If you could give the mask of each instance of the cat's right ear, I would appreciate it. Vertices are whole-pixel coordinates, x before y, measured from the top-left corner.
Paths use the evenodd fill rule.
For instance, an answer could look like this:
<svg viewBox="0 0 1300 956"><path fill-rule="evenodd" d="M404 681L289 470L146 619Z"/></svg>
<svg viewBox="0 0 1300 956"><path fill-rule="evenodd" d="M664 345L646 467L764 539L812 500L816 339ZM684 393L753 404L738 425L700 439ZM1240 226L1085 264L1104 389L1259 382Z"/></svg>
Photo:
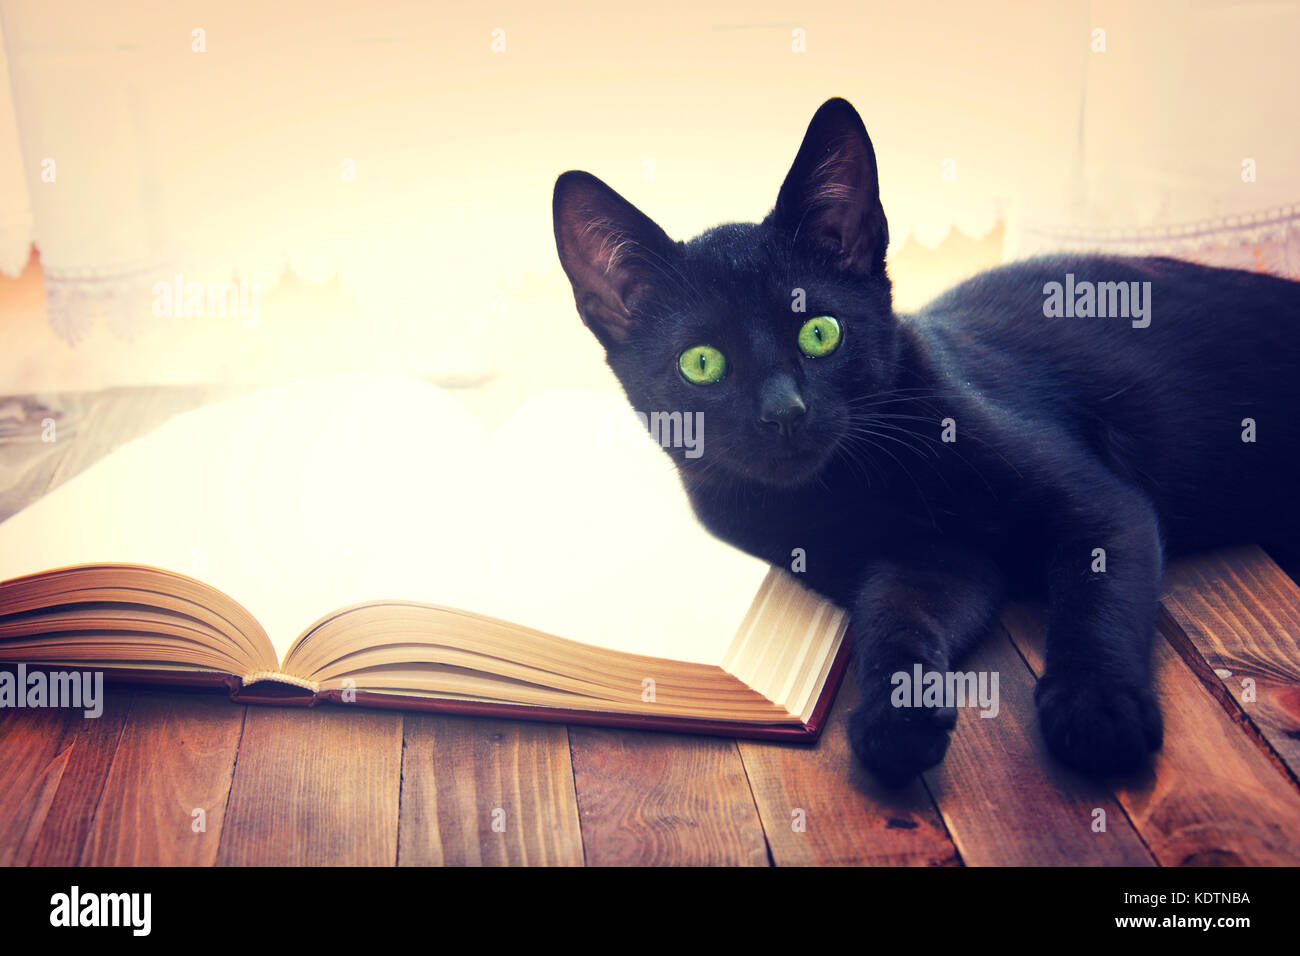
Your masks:
<svg viewBox="0 0 1300 956"><path fill-rule="evenodd" d="M840 97L826 101L813 116L799 151L782 187L772 217L794 240L828 253L838 268L861 275L882 275L889 238L887 223L880 200L878 174L874 150L862 120L852 105Z"/></svg>
<svg viewBox="0 0 1300 956"><path fill-rule="evenodd" d="M581 171L567 171L557 179L553 199L554 230L560 262L573 287L577 309L582 319L606 348L626 342L636 327L634 308L639 299L652 291L677 252L675 245L661 228L598 178Z"/></svg>

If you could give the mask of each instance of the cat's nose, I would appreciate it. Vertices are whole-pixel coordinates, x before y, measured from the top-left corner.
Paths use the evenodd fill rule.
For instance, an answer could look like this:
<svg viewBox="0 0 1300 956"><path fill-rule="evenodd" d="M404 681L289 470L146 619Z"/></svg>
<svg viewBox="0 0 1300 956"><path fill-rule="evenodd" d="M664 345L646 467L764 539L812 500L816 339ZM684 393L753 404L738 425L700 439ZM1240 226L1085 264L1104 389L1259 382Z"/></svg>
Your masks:
<svg viewBox="0 0 1300 956"><path fill-rule="evenodd" d="M763 423L776 426L787 438L791 435L794 428L807 411L793 376L783 373L770 377L760 388L760 419Z"/></svg>

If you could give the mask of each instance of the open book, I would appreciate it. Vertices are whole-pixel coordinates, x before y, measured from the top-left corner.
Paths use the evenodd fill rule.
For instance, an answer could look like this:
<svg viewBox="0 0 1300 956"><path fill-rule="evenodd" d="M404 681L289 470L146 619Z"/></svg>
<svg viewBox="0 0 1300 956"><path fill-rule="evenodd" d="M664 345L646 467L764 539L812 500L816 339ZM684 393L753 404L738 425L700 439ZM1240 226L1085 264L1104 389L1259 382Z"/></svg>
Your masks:
<svg viewBox="0 0 1300 956"><path fill-rule="evenodd" d="M350 377L280 386L180 415L110 455L0 525L0 662L106 671L110 678L227 687L237 700L307 705L319 701L763 737L815 737L842 672L847 649L845 612L779 571L715 539L695 519L672 466L620 396L587 390L556 391L532 398L489 435L452 393L417 380Z"/></svg>

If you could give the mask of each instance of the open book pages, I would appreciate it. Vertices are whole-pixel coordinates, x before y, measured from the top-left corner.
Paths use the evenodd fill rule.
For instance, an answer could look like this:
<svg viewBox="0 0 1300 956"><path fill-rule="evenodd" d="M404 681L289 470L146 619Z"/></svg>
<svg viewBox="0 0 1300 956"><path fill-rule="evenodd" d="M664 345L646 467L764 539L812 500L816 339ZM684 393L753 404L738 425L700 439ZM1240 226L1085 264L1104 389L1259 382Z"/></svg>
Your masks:
<svg viewBox="0 0 1300 956"><path fill-rule="evenodd" d="M181 415L123 447L0 526L0 580L53 568L85 564L139 564L178 572L213 586L247 609L269 636L276 661L285 662L296 639L339 608L376 602L418 602L471 612L606 650L730 669L739 677L778 687L794 702L825 667L821 643L840 640L844 615L778 573L760 595L769 566L713 538L696 522L673 468L621 397L596 391L565 390L532 397L489 436L451 392L417 380L352 376L281 386ZM764 651L764 627L753 627L764 594L779 598L762 621L781 620L788 604L805 633Z"/></svg>

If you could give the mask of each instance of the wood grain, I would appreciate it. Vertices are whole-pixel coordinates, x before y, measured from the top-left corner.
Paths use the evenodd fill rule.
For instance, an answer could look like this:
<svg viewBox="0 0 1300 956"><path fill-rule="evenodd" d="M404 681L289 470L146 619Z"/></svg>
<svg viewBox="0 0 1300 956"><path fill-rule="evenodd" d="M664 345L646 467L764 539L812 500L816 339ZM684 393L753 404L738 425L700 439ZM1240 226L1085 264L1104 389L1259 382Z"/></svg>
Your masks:
<svg viewBox="0 0 1300 956"><path fill-rule="evenodd" d="M97 719L80 719L71 714L60 745L68 754L62 778L46 817L30 861L33 865L68 866L77 864L80 859L96 813L134 696L132 688L105 687L103 714Z"/></svg>
<svg viewBox="0 0 1300 956"><path fill-rule="evenodd" d="M398 855L399 865L583 865L583 852L567 731L563 726L506 721L411 714L405 717Z"/></svg>
<svg viewBox="0 0 1300 956"><path fill-rule="evenodd" d="M1174 626L1166 629L1172 644L1231 714L1248 720L1272 755L1285 765L1293 780L1300 779L1300 589L1261 548L1249 547L1217 552L1174 564L1166 575L1163 605Z"/></svg>
<svg viewBox="0 0 1300 956"><path fill-rule="evenodd" d="M130 440L150 432L176 414L249 391L245 386L185 386L181 387L117 388L95 393L59 393L0 398L0 521L10 516ZM53 420L53 442L45 442L45 420Z"/></svg>
<svg viewBox="0 0 1300 956"><path fill-rule="evenodd" d="M945 761L924 776L965 864L977 866L1152 865L1153 859L1109 790L1060 766L1050 758L1037 727L1033 698L1034 678L1002 628L959 665L958 671L998 673L998 715L981 718L979 708L961 708ZM1097 820L1104 820L1105 830L1093 829Z"/></svg>
<svg viewBox="0 0 1300 956"><path fill-rule="evenodd" d="M218 863L225 865L396 865L397 855L403 715L328 705L308 709L249 706L221 837Z"/></svg>
<svg viewBox="0 0 1300 956"><path fill-rule="evenodd" d="M73 717L66 711L13 709L0 712L0 750L5 757L0 766L0 866L24 865L30 862L71 754L71 747L65 743Z"/></svg>
<svg viewBox="0 0 1300 956"><path fill-rule="evenodd" d="M761 823L735 741L716 738L571 727L569 731L576 789L587 865L731 865L764 866L769 862Z"/></svg>
<svg viewBox="0 0 1300 956"><path fill-rule="evenodd" d="M1110 781L1117 798L1150 851L1161 865L1294 865L1300 861L1300 793L1233 720L1176 653L1162 633L1155 642L1152 659L1157 694L1164 714L1164 745L1150 770ZM1041 675L1043 663L1042 615L1040 610L1019 604L1005 614L1012 639L1035 672Z"/></svg>
<svg viewBox="0 0 1300 956"><path fill-rule="evenodd" d="M79 863L83 865L210 865L215 862L245 709L219 694L178 694L142 690L135 692Z"/></svg>
<svg viewBox="0 0 1300 956"><path fill-rule="evenodd" d="M959 863L958 853L928 792L919 780L897 791L884 788L862 769L852 754L846 734L846 720L860 698L856 680L850 675L842 684L820 738L814 746L743 740L737 742L773 859L777 865L952 865Z"/></svg>
<svg viewBox="0 0 1300 956"><path fill-rule="evenodd" d="M100 404L99 398L92 394L8 396L0 399L0 520L5 519L33 502L49 490L61 458L76 440L82 423ZM51 422L54 426L47 431L45 422Z"/></svg>

